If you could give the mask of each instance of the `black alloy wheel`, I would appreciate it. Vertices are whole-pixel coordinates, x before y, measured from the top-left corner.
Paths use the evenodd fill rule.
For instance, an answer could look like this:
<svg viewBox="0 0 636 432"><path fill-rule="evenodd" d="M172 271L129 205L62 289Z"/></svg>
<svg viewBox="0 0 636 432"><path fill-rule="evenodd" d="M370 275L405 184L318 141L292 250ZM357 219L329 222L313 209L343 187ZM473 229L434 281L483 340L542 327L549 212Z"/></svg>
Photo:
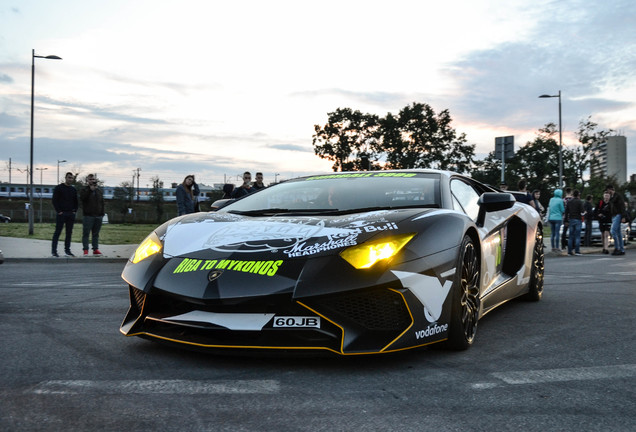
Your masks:
<svg viewBox="0 0 636 432"><path fill-rule="evenodd" d="M543 234L541 229L537 228L533 253L531 273L529 285L529 291L525 297L527 300L534 301L539 301L542 297L544 285L544 253Z"/></svg>
<svg viewBox="0 0 636 432"><path fill-rule="evenodd" d="M480 307L479 287L480 281L480 264L478 254L473 242L469 236L465 236L461 245L455 279L452 289L451 321L449 331L449 338L446 344L450 349L464 350L470 347L474 340L476 333Z"/></svg>

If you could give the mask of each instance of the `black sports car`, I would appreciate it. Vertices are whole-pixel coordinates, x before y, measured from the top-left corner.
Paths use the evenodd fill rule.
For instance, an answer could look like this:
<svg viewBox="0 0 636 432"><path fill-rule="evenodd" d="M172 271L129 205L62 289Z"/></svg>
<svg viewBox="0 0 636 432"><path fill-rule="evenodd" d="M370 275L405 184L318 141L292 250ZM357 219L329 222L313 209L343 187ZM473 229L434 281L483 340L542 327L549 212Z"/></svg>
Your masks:
<svg viewBox="0 0 636 432"><path fill-rule="evenodd" d="M129 286L131 306L120 328L123 334L182 344L198 348L325 350L344 355L391 352L444 341L450 348L465 349L474 342L478 320L492 309L520 295L538 301L543 292L544 260L541 219L535 209L472 179L451 172L431 170L347 172L297 178L254 193L210 213L197 213L175 218L160 226L141 243L121 274Z"/></svg>

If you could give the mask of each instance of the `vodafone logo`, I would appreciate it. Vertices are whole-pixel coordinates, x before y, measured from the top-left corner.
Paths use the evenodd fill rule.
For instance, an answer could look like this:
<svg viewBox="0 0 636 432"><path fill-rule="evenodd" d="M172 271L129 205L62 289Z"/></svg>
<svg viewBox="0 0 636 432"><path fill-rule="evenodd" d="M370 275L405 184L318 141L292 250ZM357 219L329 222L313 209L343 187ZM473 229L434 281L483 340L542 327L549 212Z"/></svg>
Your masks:
<svg viewBox="0 0 636 432"><path fill-rule="evenodd" d="M417 340L433 336L448 331L448 324L444 324L440 325L435 324L433 325L429 325L426 329L415 332L416 338Z"/></svg>

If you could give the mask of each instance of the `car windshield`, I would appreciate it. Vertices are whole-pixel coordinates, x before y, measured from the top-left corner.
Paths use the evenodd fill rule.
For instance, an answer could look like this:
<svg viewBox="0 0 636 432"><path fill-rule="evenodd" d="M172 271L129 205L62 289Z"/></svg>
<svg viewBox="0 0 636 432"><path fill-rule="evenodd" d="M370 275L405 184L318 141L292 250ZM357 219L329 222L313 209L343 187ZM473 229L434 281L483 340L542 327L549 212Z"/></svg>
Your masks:
<svg viewBox="0 0 636 432"><path fill-rule="evenodd" d="M440 175L435 173L390 172L377 171L379 172L338 173L299 178L276 185L247 196L221 209L220 211L245 214L298 212L299 213L326 213L347 212L362 210L419 207L440 207Z"/></svg>

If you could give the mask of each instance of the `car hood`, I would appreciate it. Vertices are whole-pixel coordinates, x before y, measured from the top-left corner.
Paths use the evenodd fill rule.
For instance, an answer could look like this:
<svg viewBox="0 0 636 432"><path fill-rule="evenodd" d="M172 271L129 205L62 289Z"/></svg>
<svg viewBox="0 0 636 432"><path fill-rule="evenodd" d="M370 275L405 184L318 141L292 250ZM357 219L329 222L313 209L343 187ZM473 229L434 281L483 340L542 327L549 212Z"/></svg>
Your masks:
<svg viewBox="0 0 636 432"><path fill-rule="evenodd" d="M400 222L430 211L430 209L405 209L403 210L387 210L332 216L285 216L253 217L227 213L213 213L192 215L178 219L168 226L162 238L164 245L163 253L165 258L183 257L198 258L208 258L212 255L271 254L281 254L285 259L335 253L343 248L361 243L380 233L398 233Z"/></svg>

